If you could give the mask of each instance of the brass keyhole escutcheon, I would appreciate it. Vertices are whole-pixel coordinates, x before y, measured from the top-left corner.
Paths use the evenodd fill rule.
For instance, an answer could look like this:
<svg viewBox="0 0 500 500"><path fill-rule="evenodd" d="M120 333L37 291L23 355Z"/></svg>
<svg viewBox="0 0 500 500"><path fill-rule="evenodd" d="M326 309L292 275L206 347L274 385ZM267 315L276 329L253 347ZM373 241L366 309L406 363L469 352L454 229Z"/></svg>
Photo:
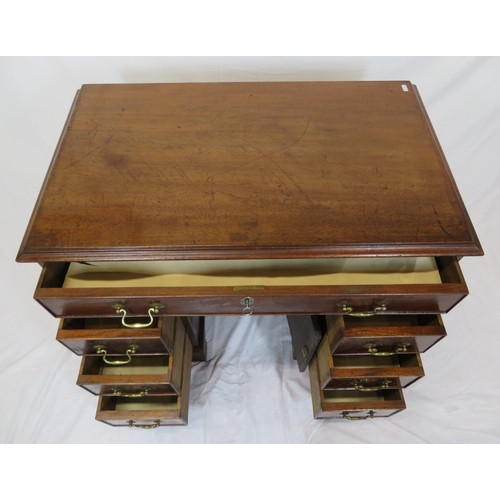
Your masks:
<svg viewBox="0 0 500 500"><path fill-rule="evenodd" d="M240 300L240 304L245 306L243 309L242 314L248 316L253 314L253 310L250 306L255 302L253 298L251 297L245 297L241 299Z"/></svg>

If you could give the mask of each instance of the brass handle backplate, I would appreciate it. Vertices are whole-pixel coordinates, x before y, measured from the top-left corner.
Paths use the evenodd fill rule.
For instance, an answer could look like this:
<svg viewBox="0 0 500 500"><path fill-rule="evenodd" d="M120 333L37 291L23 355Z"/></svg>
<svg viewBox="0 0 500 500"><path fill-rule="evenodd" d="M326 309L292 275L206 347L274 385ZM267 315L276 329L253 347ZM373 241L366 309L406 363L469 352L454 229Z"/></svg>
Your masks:
<svg viewBox="0 0 500 500"><path fill-rule="evenodd" d="M375 412L372 410L370 410L366 416L360 417L354 417L349 415L350 412L346 411L343 411L342 413L342 417L345 419L354 421L359 420L365 420L369 418L374 418Z"/></svg>
<svg viewBox="0 0 500 500"><path fill-rule="evenodd" d="M154 424L148 425L140 425L134 424L134 422L133 420L129 420L128 423L128 427L134 427L142 429L152 429L156 428L160 426L160 420L156 420Z"/></svg>
<svg viewBox="0 0 500 500"><path fill-rule="evenodd" d="M115 396L127 398L139 398L144 397L148 395L148 389L146 389L138 393L122 393L122 392L115 389L113 392L113 396Z"/></svg>
<svg viewBox="0 0 500 500"><path fill-rule="evenodd" d="M128 323L125 321L127 312L122 304L114 304L113 307L117 314L122 314L122 325L128 328L138 329L139 328L144 328L148 327L153 323L154 319L152 313L158 314L160 311L160 309L166 307L160 303L152 303L150 307L147 312L151 320L147 323Z"/></svg>
<svg viewBox="0 0 500 500"><path fill-rule="evenodd" d="M371 355L376 356L381 356L379 357L396 355L398 354L407 352L408 347L410 347L412 343L405 343L401 344L393 351L379 351L377 348L378 344L372 343L367 343L362 347L365 347Z"/></svg>
<svg viewBox="0 0 500 500"><path fill-rule="evenodd" d="M385 389L389 387L389 385L393 382L389 381L391 380L383 379L380 386L373 386L365 387L360 380L356 380L354 381L354 385L355 389L361 392L372 392Z"/></svg>
<svg viewBox="0 0 500 500"><path fill-rule="evenodd" d="M116 360L112 361L106 358L107 352L104 345L95 345L96 353L100 355L102 354L102 358L105 363L111 365L125 365L131 361L131 355L135 354L139 346L137 345L130 345L124 354L127 356L127 360Z"/></svg>
<svg viewBox="0 0 500 500"><path fill-rule="evenodd" d="M368 317L373 316L381 312L385 312L387 309L387 303L382 303L376 306L370 311L354 311L352 307L350 306L348 302L342 302L336 305L338 306L342 306L342 312L348 316L359 317Z"/></svg>

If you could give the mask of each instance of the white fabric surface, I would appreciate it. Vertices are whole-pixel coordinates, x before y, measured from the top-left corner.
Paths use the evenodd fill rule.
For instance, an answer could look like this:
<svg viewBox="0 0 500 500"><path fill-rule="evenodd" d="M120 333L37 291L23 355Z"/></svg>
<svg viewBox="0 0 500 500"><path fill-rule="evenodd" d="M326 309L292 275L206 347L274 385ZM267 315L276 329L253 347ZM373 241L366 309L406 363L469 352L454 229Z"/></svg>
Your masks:
<svg viewBox="0 0 500 500"><path fill-rule="evenodd" d="M0 287L1 328L0 371L0 443L500 443L500 382L498 356L500 349L497 314L500 302L500 221L500 93L498 89L500 58L366 58L212 58L208 59L188 58L0 58L0 134L1 202ZM110 427L94 420L97 398L75 385L80 359L54 340L58 322L31 298L41 269L35 264L16 264L14 260L76 90L85 83L224 81L269 81L275 80L410 80L417 85L485 251L486 256L465 258L460 262L471 294L444 318L449 336L422 356L426 376L404 392L408 409L391 418L362 422L313 420L308 373L300 373L293 359L290 337L285 317L219 317L207 318L208 362L193 364L188 427L164 427L150 431Z"/></svg>

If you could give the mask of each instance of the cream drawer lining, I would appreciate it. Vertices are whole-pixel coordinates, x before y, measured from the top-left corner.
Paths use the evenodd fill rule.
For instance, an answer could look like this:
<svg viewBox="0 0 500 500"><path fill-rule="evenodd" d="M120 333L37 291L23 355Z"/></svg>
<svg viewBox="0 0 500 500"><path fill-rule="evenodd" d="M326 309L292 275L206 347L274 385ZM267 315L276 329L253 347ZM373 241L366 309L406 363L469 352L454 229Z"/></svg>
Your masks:
<svg viewBox="0 0 500 500"><path fill-rule="evenodd" d="M396 258L359 258L307 259L240 260L220 261L215 260L135 262L98 262L89 264L71 263L62 287L69 288L149 287L197 287L226 286L286 286L400 284L440 284L441 280L435 259L431 257L400 257Z"/></svg>
<svg viewBox="0 0 500 500"><path fill-rule="evenodd" d="M147 397L134 400L119 397L116 402L115 411L145 411L152 410L165 411L178 410L178 396L162 397L156 396L158 397Z"/></svg>
<svg viewBox="0 0 500 500"><path fill-rule="evenodd" d="M100 374L103 375L109 375L113 376L120 375L167 375L169 371L168 358L165 360L163 356L139 356L132 359L130 363L123 365L114 365L102 364Z"/></svg>
<svg viewBox="0 0 500 500"><path fill-rule="evenodd" d="M362 393L355 391L349 391L346 390L342 391L323 391L323 399L324 403L359 403L377 401L386 401L386 399L381 391Z"/></svg>

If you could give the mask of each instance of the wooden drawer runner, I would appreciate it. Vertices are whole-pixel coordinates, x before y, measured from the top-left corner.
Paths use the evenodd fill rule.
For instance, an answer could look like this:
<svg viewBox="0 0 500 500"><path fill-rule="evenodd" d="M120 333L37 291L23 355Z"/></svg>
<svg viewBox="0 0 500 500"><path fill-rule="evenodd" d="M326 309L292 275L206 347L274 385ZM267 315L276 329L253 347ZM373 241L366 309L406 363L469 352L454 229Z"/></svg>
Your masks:
<svg viewBox="0 0 500 500"><path fill-rule="evenodd" d="M434 314L447 312L469 293L456 258L452 257L438 257L436 261L441 283L417 284L381 284L331 285L257 286L241 287L237 286L137 287L63 288L69 263L45 263L34 297L56 317L87 317L92 316L111 317L116 316L116 305L121 304L130 317L145 316L154 304L160 304L161 308L155 315L179 316L202 315L280 314L344 314L346 306L355 311L379 311L383 314L410 313L425 313ZM251 299L249 305L245 304L246 297Z"/></svg>
<svg viewBox="0 0 500 500"><path fill-rule="evenodd" d="M170 425L187 425L188 421L191 368L192 347L188 337L184 345L184 350L180 394L167 396L163 395L151 396L147 395L143 397L134 398L102 395L99 397L96 415L96 420L115 426L121 426L149 428Z"/></svg>
<svg viewBox="0 0 500 500"><path fill-rule="evenodd" d="M160 394L167 395L180 393L183 365L187 363L191 364L191 355L187 358L185 352L185 344L189 344L192 354L191 343L179 318L172 318L174 322L174 338L172 351L169 355L152 353L137 355L129 351L124 355L119 356L106 353L105 355L83 356L77 381L78 385L97 395L107 395L122 394L126 397L134 398ZM93 347L99 347L98 343Z"/></svg>
<svg viewBox="0 0 500 500"><path fill-rule="evenodd" d="M424 352L447 335L440 315L378 315L370 317L362 318L346 316L324 316L325 325L330 344L330 352L338 354L357 354L376 353L380 356L387 355L392 352Z"/></svg>
<svg viewBox="0 0 500 500"><path fill-rule="evenodd" d="M108 355L123 355L131 344L137 346L134 354L138 356L150 353L173 353L174 332L176 317L155 317L151 326L144 328L127 328L122 323L120 318L116 318L65 318L60 321L56 339L78 355L97 355L95 345L104 345ZM147 318L137 318L138 322L147 323Z"/></svg>
<svg viewBox="0 0 500 500"><path fill-rule="evenodd" d="M314 356L309 368L314 418L340 418L350 420L363 420L373 418L388 417L406 408L405 402L401 388L397 386L391 389L384 389L373 391L361 391L353 389L322 390L321 386L318 359Z"/></svg>

